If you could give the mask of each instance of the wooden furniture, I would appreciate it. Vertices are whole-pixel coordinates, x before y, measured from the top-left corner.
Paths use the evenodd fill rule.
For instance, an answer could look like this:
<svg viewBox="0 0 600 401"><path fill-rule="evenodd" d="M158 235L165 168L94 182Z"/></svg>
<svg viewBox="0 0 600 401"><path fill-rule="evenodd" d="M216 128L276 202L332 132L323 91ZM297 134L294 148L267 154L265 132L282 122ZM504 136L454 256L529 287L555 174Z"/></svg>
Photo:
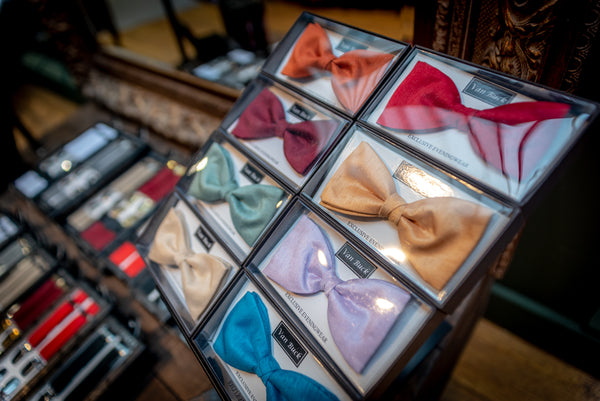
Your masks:
<svg viewBox="0 0 600 401"><path fill-rule="evenodd" d="M467 0L430 0L415 3L415 30L414 43L466 60L529 80L572 93L589 93L588 83L597 82L593 68L597 63L597 42L600 24L600 3L586 0L574 2L563 0L542 1L490 0L479 1Z"/></svg>

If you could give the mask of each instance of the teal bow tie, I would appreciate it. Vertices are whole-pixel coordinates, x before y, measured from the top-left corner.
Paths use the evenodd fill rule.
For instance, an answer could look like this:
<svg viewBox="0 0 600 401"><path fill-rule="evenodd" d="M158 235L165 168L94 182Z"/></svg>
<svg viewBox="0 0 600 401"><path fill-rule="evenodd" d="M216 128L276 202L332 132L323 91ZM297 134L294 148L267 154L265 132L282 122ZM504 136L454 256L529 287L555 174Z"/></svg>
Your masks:
<svg viewBox="0 0 600 401"><path fill-rule="evenodd" d="M303 400L320 401L337 401L337 397L319 383L304 375L293 371L281 369L277 361L272 355L270 333L271 329L267 309L258 295L253 292L247 292L237 303L226 318L220 333L214 344L214 350L226 363L235 368L258 375L265 385L267 394L267 401Z"/></svg>
<svg viewBox="0 0 600 401"><path fill-rule="evenodd" d="M284 195L284 190L271 185L259 184L248 185L240 187L235 177L235 170L229 153L219 143L213 143L205 156L205 166L196 173L188 190L189 195L206 202L215 202L224 201L229 204L232 221L235 228L246 243L251 246L276 213L278 205Z"/></svg>

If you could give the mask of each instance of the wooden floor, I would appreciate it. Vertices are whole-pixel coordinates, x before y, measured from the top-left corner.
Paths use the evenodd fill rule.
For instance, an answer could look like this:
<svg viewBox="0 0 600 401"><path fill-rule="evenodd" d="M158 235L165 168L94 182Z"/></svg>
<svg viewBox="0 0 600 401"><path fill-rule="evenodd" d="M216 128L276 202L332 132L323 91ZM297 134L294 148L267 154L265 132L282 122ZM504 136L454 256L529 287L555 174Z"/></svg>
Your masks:
<svg viewBox="0 0 600 401"><path fill-rule="evenodd" d="M482 319L476 327L457 365L441 399L445 401L549 401L600 400L600 383L592 377L563 362L487 320Z"/></svg>
<svg viewBox="0 0 600 401"><path fill-rule="evenodd" d="M481 320L477 325L463 353L441 398L445 401L514 401L525 400L555 401L600 400L600 382L517 337L487 320ZM41 88L25 85L15 98L17 108L25 124L35 136L41 137L46 132L77 111L79 106ZM401 11L373 12L364 10L352 11L336 9L319 9L317 13L408 42L411 38L413 13L409 7L403 7ZM175 66L179 61L179 57L168 27L164 21L156 21L122 34L123 46ZM267 3L266 18L270 33L274 39L286 31L302 10L299 6L273 2ZM220 28L214 23L220 21L216 8L208 4L204 4L181 15L183 19L193 24L194 31L200 34ZM149 387L137 400L156 399L157 390ZM198 395L205 384L199 384L197 394L192 387L187 393ZM172 374L176 374L178 368L185 372L185 366L173 367Z"/></svg>

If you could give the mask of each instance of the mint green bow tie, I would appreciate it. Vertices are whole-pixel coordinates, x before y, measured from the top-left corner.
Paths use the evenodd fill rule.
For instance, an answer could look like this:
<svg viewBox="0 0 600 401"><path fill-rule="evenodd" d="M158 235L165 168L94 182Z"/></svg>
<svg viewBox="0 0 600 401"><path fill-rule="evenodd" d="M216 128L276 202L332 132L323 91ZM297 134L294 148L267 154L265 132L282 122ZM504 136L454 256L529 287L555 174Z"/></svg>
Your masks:
<svg viewBox="0 0 600 401"><path fill-rule="evenodd" d="M280 202L284 194L283 190L275 186L262 184L253 184L240 187L235 177L235 171L229 152L217 143L213 143L205 155L206 163L204 167L196 173L188 190L189 195L206 202L215 202L224 201L229 204L231 218L234 226L245 242L251 246L269 223L276 213Z"/></svg>

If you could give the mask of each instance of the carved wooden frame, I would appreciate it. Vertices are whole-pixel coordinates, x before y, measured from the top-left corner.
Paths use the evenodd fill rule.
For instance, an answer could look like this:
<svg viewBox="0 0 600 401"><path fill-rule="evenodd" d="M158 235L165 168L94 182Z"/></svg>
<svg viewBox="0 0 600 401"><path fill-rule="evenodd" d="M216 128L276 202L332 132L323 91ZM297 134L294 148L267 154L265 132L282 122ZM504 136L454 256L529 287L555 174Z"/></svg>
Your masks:
<svg viewBox="0 0 600 401"><path fill-rule="evenodd" d="M415 43L435 50L532 81L573 93L577 92L588 59L597 40L600 23L600 3L592 0L583 0L575 4L566 0L437 0L435 5L416 5L416 27L420 24L426 28L415 28ZM427 29L431 29L433 33L426 33ZM430 17L433 23L427 21Z"/></svg>

